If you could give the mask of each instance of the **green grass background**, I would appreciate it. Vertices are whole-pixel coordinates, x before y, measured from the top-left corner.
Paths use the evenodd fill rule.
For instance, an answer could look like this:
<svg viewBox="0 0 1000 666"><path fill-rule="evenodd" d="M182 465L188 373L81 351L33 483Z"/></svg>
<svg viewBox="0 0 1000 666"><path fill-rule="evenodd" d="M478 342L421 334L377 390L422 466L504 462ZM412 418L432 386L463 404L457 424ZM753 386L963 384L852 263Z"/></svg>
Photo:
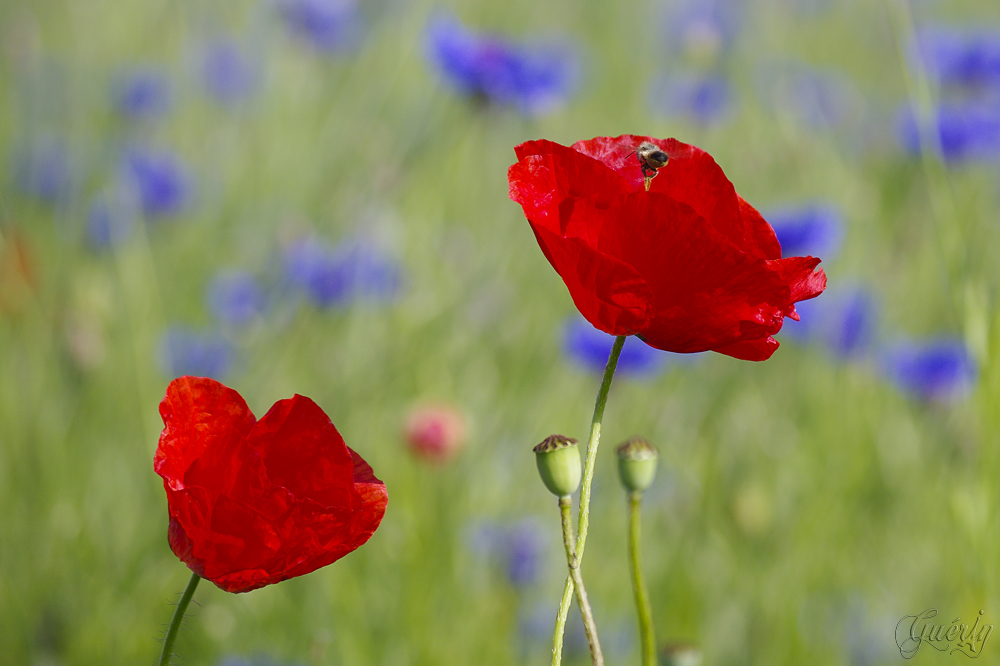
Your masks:
<svg viewBox="0 0 1000 666"><path fill-rule="evenodd" d="M661 448L661 477L646 503L644 557L659 640L689 640L702 647L707 664L873 664L899 661L892 630L902 616L939 607L944 622L985 609L988 623L1000 618L997 454L1000 400L996 169L972 166L950 169L897 154L886 118L921 87L900 61L913 18L997 24L1000 9L982 0L913 3L838 0L813 17L796 14L776 0L751 0L747 23L727 67L742 100L733 120L714 129L663 117L645 103L649 79L670 66L651 3L590 2L448 3L468 24L515 35L561 32L579 40L587 56L581 87L565 109L531 121L505 109L475 107L441 86L423 58L423 30L433 5L423 1L371 4L369 33L356 54L324 59L298 46L256 3L12 1L0 6L5 52L0 62L0 143L9 155L30 128L61 133L92 176L63 208L44 206L17 192L8 159L0 195L0 243L21 237L32 254L38 285L0 315L0 665L153 664L161 632L190 573L166 546L166 499L151 460L161 426L156 408L169 380L156 364L159 334L172 322L208 325L202 292L216 269L272 267L288 234L310 228L331 241L373 231L391 240L407 273L407 289L396 304L323 311L304 306L241 335L242 362L227 380L258 414L297 391L316 400L385 482L391 499L383 524L367 545L324 570L244 595L229 595L205 582L177 643L178 664L215 664L225 655L267 655L282 663L383 665L547 663L547 639L525 641L519 625L527 608L554 609L563 581L557 507L537 479L530 448L553 431L584 439L599 378L570 364L561 351L562 322L574 309L565 288L540 253L518 206L508 200L506 176L516 143L542 137L563 142L623 132L676 137L710 151L745 198L761 208L819 197L842 206L848 224L844 249L826 269L831 283L859 280L873 286L888 336L962 335L981 364L973 394L957 404L929 405L904 396L864 362L842 363L815 347L785 344L768 363L751 364L716 355L647 380L616 379L607 408L584 574L612 664L638 661L624 542L624 501L614 476L613 445L639 433ZM183 81L200 37L262 24L263 91L247 110L231 114L183 84L164 122L128 128L107 108L108 85L119 66L138 61L164 62ZM109 170L108 155L133 134L178 151L199 176L197 204L178 220L146 227L111 253L93 253L82 241L85 204ZM787 58L845 70L864 95L872 124L819 132L765 107L755 97L753 73L762 62ZM468 546L468 526L484 519L510 521L532 516L551 528L542 584L518 591ZM469 415L473 430L467 450L447 468L430 467L406 454L399 427L408 407L421 399L453 402ZM27 103L17 52L33 63L56 62L64 80L56 99ZM68 351L68 333L81 318L94 325L107 350L102 363L82 368ZM578 650L566 662L588 663Z"/></svg>

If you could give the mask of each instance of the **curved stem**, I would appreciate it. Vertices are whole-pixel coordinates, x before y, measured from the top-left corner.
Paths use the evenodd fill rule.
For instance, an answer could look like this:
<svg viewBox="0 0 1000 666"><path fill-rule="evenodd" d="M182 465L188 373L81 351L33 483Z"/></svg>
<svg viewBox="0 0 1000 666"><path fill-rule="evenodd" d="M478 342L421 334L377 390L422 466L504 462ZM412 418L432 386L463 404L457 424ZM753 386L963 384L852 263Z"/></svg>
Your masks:
<svg viewBox="0 0 1000 666"><path fill-rule="evenodd" d="M575 552L573 534L571 511L572 500L568 495L558 499L561 513L563 537L570 577L576 592L577 602L581 613L588 645L594 666L603 666L604 660L590 604L582 579L579 560Z"/></svg>
<svg viewBox="0 0 1000 666"><path fill-rule="evenodd" d="M640 512L642 497L642 491L632 491L629 495L629 519L628 537L629 561L639 626L642 661L642 666L656 666L656 659L655 634L652 622L649 598L642 572L640 555L641 533Z"/></svg>
<svg viewBox="0 0 1000 666"><path fill-rule="evenodd" d="M579 521L579 534L577 538L575 551L578 559L582 561L589 525L589 509L592 483L596 464L596 453L599 445L601 426L611 384L623 346L625 342L626 336L617 336L609 356L595 404L589 441L586 456L584 472L581 487Z"/></svg>
<svg viewBox="0 0 1000 666"><path fill-rule="evenodd" d="M596 464L596 452L599 445L601 425L610 388L626 336L618 336L611 349L595 404L587 450L581 487L579 524L580 532L577 538L575 552L578 563L582 559L589 527L589 507L593 477ZM553 637L553 666L560 666L564 632L570 603L575 587L572 575L566 578Z"/></svg>
<svg viewBox="0 0 1000 666"><path fill-rule="evenodd" d="M162 652L157 666L167 666L170 660L174 643L186 610L192 598L198 584L201 579L198 575L193 573L191 578L181 598L176 607L175 612L164 639Z"/></svg>

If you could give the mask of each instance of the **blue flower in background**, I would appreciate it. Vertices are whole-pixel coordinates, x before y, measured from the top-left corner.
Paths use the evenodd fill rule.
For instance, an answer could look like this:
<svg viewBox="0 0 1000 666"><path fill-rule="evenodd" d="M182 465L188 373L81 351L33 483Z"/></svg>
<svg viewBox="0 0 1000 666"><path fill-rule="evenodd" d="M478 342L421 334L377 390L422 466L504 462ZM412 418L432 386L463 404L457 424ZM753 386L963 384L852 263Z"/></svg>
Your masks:
<svg viewBox="0 0 1000 666"><path fill-rule="evenodd" d="M362 15L355 0L279 0L278 6L286 24L293 34L317 51L329 54L348 51L358 46L360 42L364 24Z"/></svg>
<svg viewBox="0 0 1000 666"><path fill-rule="evenodd" d="M208 287L206 295L207 306L214 316L223 323L236 326L241 326L249 323L258 317L263 311L264 295L256 279L248 271L222 271L213 278Z"/></svg>
<svg viewBox="0 0 1000 666"><path fill-rule="evenodd" d="M661 77L653 82L650 93L650 105L658 112L670 115L683 115L702 125L709 125L717 123L725 119L731 109L733 100L732 86L725 77L718 75L681 74Z"/></svg>
<svg viewBox="0 0 1000 666"><path fill-rule="evenodd" d="M228 342L219 335L209 333L203 334L184 327L172 327L166 331L161 340L160 350L161 366L167 376L176 377L187 375L212 378L218 380L223 379L230 369L232 361L232 349Z"/></svg>
<svg viewBox="0 0 1000 666"><path fill-rule="evenodd" d="M597 329L587 321L574 315L568 321L564 329L564 345L567 354L572 361L593 372L603 373L615 338ZM617 366L617 373L624 375L643 376L653 375L664 368L668 358L680 356L652 348L633 336L629 336L625 342Z"/></svg>
<svg viewBox="0 0 1000 666"><path fill-rule="evenodd" d="M975 161L994 162L1000 159L1000 109L994 104L974 102L952 102L940 104L936 109L936 116L931 120L930 139L939 142L938 146L927 147L933 150L939 148L943 158L948 162ZM916 118L911 108L907 107L900 112L898 123L898 134L901 145L906 152L915 155L921 153L922 139Z"/></svg>
<svg viewBox="0 0 1000 666"><path fill-rule="evenodd" d="M201 74L205 88L215 99L225 104L234 104L252 95L258 86L258 73L249 55L234 40L220 39L207 45L203 53Z"/></svg>
<svg viewBox="0 0 1000 666"><path fill-rule="evenodd" d="M427 31L428 53L431 62L445 81L459 92L468 96L482 98L496 104L513 106L526 115L544 114L561 105L575 89L579 72L579 59L575 51L566 44L515 44L495 36L479 34L471 31L452 16L438 15L430 21Z"/></svg>
<svg viewBox="0 0 1000 666"><path fill-rule="evenodd" d="M397 297L402 285L402 272L397 262L373 243L364 239L356 239L346 242L335 248L330 248L315 239L306 239L293 244L286 249L285 260L286 275L292 284L304 289L310 300L317 305L324 307L343 305L356 300L377 301L387 301Z"/></svg>
<svg viewBox="0 0 1000 666"><path fill-rule="evenodd" d="M900 342L886 349L882 356L882 372L902 390L925 400L948 400L960 398L970 390L975 382L977 374L976 364L960 340L944 338L927 342Z"/></svg>
<svg viewBox="0 0 1000 666"><path fill-rule="evenodd" d="M832 204L812 203L805 205L775 209L765 214L765 218L773 228L781 246L783 257L802 256L811 256L820 257L826 262L831 261L840 250L844 233L844 226L841 211Z"/></svg>
<svg viewBox="0 0 1000 666"><path fill-rule="evenodd" d="M488 558L503 570L509 582L516 587L527 587L533 585L539 579L546 549L545 531L533 520L528 519L508 524L485 522L473 527L470 536L470 544L474 551Z"/></svg>
<svg viewBox="0 0 1000 666"><path fill-rule="evenodd" d="M113 94L114 106L121 114L136 119L151 119L164 116L169 112L172 102L172 91L170 79L165 71L152 65L135 68L120 75L113 85Z"/></svg>
<svg viewBox="0 0 1000 666"><path fill-rule="evenodd" d="M967 87L976 87L1000 85L1000 30L986 31L937 26L925 28L918 32L915 45L916 54L929 75L940 84Z"/></svg>
<svg viewBox="0 0 1000 666"><path fill-rule="evenodd" d="M72 171L70 157L64 143L60 140L47 136L36 138L27 148L16 155L14 169L16 183L21 191L42 201L55 204L68 196L72 187Z"/></svg>
<svg viewBox="0 0 1000 666"><path fill-rule="evenodd" d="M148 149L130 149L123 157L121 163L121 174L124 183L134 191L143 214L149 218L164 217L179 214L187 203L191 193L191 178L186 168L174 153Z"/></svg>
<svg viewBox="0 0 1000 666"><path fill-rule="evenodd" d="M682 0L670 3L664 18L665 34L662 39L669 52L674 55L682 55L697 63L710 64L731 49L743 24L746 4L745 0Z"/></svg>
<svg viewBox="0 0 1000 666"><path fill-rule="evenodd" d="M138 213L138 207L134 197L119 188L113 188L99 194L92 200L87 213L86 230L88 240L94 248L101 249L116 245L130 236L133 231Z"/></svg>
<svg viewBox="0 0 1000 666"><path fill-rule="evenodd" d="M844 358L860 356L870 350L876 339L878 324L876 299L869 289L861 285L842 285L829 289L820 297L796 303L796 310L801 318L798 322L787 317L780 334L801 342L819 341L836 356Z"/></svg>

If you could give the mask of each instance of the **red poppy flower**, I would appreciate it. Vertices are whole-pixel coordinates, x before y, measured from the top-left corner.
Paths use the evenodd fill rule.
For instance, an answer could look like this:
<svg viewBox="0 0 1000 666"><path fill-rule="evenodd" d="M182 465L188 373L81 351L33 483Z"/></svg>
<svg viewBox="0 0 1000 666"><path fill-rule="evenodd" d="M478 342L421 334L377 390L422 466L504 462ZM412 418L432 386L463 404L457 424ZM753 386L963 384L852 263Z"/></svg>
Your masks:
<svg viewBox="0 0 1000 666"><path fill-rule="evenodd" d="M594 327L613 335L636 335L654 348L683 353L711 350L745 360L766 360L779 345L773 338L786 316L798 319L793 303L817 296L826 286L824 271L815 269L820 259L809 257L781 258L781 248L770 225L741 197L708 152L675 140L626 135L581 141L569 147L545 140L527 142L514 148L519 161L509 168L510 198L521 205L543 252L565 283L579 311ZM648 140L670 156L667 164L658 170L647 193L636 149Z"/></svg>
<svg viewBox="0 0 1000 666"><path fill-rule="evenodd" d="M366 462L347 446L327 415L310 399L299 395L277 402L258 422L239 393L211 379L184 376L171 382L159 409L164 423L153 467L164 480L170 518L169 541L172 551L196 573L228 592L244 592L311 572L335 561L367 542L380 523L387 504L387 491Z"/></svg>

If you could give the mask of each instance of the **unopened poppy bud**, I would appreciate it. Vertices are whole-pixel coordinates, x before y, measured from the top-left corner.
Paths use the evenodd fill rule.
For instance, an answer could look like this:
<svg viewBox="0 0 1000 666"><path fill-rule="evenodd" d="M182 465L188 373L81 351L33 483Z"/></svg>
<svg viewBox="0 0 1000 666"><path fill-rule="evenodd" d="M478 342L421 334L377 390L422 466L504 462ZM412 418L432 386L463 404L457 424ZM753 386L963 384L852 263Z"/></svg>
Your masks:
<svg viewBox="0 0 1000 666"><path fill-rule="evenodd" d="M658 455L657 449L642 437L633 437L617 447L619 476L626 490L643 492L651 485L655 475Z"/></svg>
<svg viewBox="0 0 1000 666"><path fill-rule="evenodd" d="M659 657L659 662L660 666L700 666L702 662L702 651L696 646L682 643L667 645L661 651Z"/></svg>
<svg viewBox="0 0 1000 666"><path fill-rule="evenodd" d="M581 462L577 440L560 435L552 435L533 448L536 455L536 462L541 477L546 487L555 495L561 497L568 496L577 490L581 481Z"/></svg>

